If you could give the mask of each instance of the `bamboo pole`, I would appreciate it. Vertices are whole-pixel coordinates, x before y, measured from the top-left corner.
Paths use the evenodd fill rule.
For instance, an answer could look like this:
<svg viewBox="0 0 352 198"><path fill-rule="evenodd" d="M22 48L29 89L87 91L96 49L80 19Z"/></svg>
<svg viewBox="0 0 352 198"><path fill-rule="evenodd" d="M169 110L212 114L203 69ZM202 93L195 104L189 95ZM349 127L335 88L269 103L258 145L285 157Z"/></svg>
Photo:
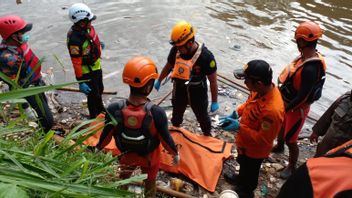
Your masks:
<svg viewBox="0 0 352 198"><path fill-rule="evenodd" d="M58 88L57 90L64 91L76 92L80 92L81 91L77 88L73 87L60 87L62 88ZM117 91L104 91L103 94L112 95L116 95L117 93Z"/></svg>
<svg viewBox="0 0 352 198"><path fill-rule="evenodd" d="M181 198L197 198L195 197L178 191L176 191L172 189L159 186L156 186L156 190L159 192L164 193L170 195L174 197ZM143 186L143 182L135 182L132 184L135 184L139 186Z"/></svg>

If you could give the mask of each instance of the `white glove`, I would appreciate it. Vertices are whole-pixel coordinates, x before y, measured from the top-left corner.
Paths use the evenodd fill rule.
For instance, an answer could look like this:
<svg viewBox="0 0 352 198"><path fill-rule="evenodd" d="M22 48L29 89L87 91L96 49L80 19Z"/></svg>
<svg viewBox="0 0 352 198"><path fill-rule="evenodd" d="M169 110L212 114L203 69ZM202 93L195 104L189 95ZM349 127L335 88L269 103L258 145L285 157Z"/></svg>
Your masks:
<svg viewBox="0 0 352 198"><path fill-rule="evenodd" d="M173 161L172 164L174 165L178 165L180 160L180 156L178 152L176 156L175 154L173 157Z"/></svg>

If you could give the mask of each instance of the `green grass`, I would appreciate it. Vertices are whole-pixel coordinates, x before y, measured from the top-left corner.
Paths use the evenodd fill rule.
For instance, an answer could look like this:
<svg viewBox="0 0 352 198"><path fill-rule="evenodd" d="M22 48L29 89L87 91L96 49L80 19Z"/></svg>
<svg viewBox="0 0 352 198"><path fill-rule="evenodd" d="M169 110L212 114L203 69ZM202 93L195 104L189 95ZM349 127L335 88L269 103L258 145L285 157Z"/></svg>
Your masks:
<svg viewBox="0 0 352 198"><path fill-rule="evenodd" d="M17 108L14 106L6 107L1 102L12 101L54 89L72 84L77 82L63 84L39 87L32 87L24 89L16 85L13 90L5 93L0 93L0 107L2 121L0 125L0 198L14 197L18 198L33 197L129 197L134 196L129 192L119 189L122 185L145 179L147 175L142 175L130 178L126 180L119 180L116 176L118 162L116 157L100 152L96 153L88 151L81 143L96 132L92 130L94 126L88 127L95 120L89 120L76 127L67 135L62 143L58 145L53 141L54 131L49 131L46 135L40 128L34 129L28 126L25 116L21 113L15 118L8 117ZM4 136L16 136L23 133L28 134L18 140L10 138L5 140ZM6 83L14 83L8 79L0 71L0 76ZM74 140L77 144L73 145L67 144L70 140ZM81 146L79 150L74 149L77 145Z"/></svg>

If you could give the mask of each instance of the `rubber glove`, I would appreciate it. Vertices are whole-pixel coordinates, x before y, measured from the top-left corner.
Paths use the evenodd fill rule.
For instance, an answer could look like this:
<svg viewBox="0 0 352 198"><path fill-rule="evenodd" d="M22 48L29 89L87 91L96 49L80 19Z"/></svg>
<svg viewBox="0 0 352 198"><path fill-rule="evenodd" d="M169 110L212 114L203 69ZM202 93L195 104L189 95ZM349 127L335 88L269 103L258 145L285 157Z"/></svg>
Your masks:
<svg viewBox="0 0 352 198"><path fill-rule="evenodd" d="M105 48L105 42L101 41L100 42L102 50L106 49Z"/></svg>
<svg viewBox="0 0 352 198"><path fill-rule="evenodd" d="M161 84L161 83L158 78L157 80L155 80L154 84L154 88L158 91L159 91Z"/></svg>
<svg viewBox="0 0 352 198"><path fill-rule="evenodd" d="M227 116L219 118L220 122L224 121L227 117L228 118L238 119L239 117L238 113L235 111L233 111L233 113Z"/></svg>
<svg viewBox="0 0 352 198"><path fill-rule="evenodd" d="M237 119L229 118L225 118L223 123L222 124L222 129L228 131L234 131L234 132L238 130L239 128L240 123L239 122Z"/></svg>
<svg viewBox="0 0 352 198"><path fill-rule="evenodd" d="M214 112L219 109L219 103L217 102L212 102L211 105L210 112Z"/></svg>
<svg viewBox="0 0 352 198"><path fill-rule="evenodd" d="M88 95L89 94L91 90L89 86L85 83L80 83L79 86L79 90L84 93Z"/></svg>
<svg viewBox="0 0 352 198"><path fill-rule="evenodd" d="M175 165L179 164L180 160L180 156L178 152L177 155L176 154L173 158L173 160L172 164Z"/></svg>

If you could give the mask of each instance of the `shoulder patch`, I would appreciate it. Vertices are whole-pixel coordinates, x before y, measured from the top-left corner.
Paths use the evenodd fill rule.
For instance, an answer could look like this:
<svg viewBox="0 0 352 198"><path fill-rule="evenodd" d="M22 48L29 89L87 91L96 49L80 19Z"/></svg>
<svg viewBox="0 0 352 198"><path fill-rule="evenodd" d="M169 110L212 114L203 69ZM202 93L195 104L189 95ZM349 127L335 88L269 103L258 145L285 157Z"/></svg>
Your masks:
<svg viewBox="0 0 352 198"><path fill-rule="evenodd" d="M70 45L70 54L73 55L79 55L80 53L80 51L79 46L75 45Z"/></svg>
<svg viewBox="0 0 352 198"><path fill-rule="evenodd" d="M211 61L209 66L211 67L209 68L213 68L217 65L216 64L215 60L213 60Z"/></svg>
<svg viewBox="0 0 352 198"><path fill-rule="evenodd" d="M273 123L271 123L268 121L262 121L261 126L262 130L264 130L265 131L270 129L272 124Z"/></svg>

